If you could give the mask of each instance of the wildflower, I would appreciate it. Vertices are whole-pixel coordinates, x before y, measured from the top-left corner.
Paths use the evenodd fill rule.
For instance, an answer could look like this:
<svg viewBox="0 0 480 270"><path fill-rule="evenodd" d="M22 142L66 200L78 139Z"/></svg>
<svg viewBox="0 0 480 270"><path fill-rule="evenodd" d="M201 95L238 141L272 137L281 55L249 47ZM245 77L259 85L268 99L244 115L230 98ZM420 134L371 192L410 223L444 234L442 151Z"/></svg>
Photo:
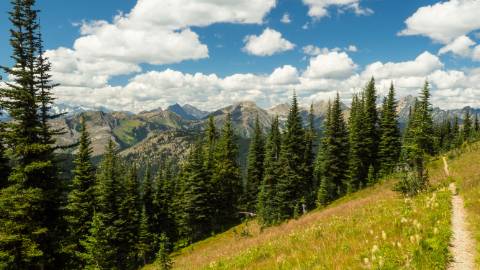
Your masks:
<svg viewBox="0 0 480 270"><path fill-rule="evenodd" d="M433 234L438 234L438 228L435 227L433 232L435 233Z"/></svg>
<svg viewBox="0 0 480 270"><path fill-rule="evenodd" d="M372 249L372 253L374 253L378 251L379 249L377 245L374 245Z"/></svg>
<svg viewBox="0 0 480 270"><path fill-rule="evenodd" d="M385 240L386 240L387 236L385 232L385 231L382 230L382 239Z"/></svg>
<svg viewBox="0 0 480 270"><path fill-rule="evenodd" d="M369 258L365 257L364 259L364 263L367 264L369 264Z"/></svg>

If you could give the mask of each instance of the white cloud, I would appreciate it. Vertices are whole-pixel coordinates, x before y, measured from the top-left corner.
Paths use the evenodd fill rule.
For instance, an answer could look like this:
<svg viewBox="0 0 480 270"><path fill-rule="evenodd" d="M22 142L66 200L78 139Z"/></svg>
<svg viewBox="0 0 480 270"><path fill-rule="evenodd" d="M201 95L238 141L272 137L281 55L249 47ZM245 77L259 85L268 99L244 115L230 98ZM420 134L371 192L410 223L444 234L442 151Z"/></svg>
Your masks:
<svg viewBox="0 0 480 270"><path fill-rule="evenodd" d="M294 84L299 82L298 72L296 68L290 65L285 65L285 66L278 68L276 68L273 72L268 78L267 82L274 85L281 85Z"/></svg>
<svg viewBox="0 0 480 270"><path fill-rule="evenodd" d="M187 60L194 60L208 57L208 47L200 41L198 35L189 27L202 27L217 23L261 24L265 16L276 4L276 0L230 0L226 1L210 0L164 0L160 2L156 0L139 0L129 14L118 14L112 22L100 21L81 22L80 36L74 43L73 49L67 52L65 48L59 48L48 53L55 71L53 79L63 83L88 86L101 84L105 85L111 76L140 72L139 64L144 63L157 65L181 62ZM98 78L94 78L95 82L90 82L91 75L99 73Z"/></svg>
<svg viewBox="0 0 480 270"><path fill-rule="evenodd" d="M303 3L309 7L308 15L316 19L321 19L322 17L329 16L328 9L330 7L336 7L340 12L344 12L347 10L352 10L355 14L360 15L369 15L373 13L372 9L366 8L362 8L360 5L360 0L303 0Z"/></svg>
<svg viewBox="0 0 480 270"><path fill-rule="evenodd" d="M468 57L472 54L471 46L475 45L475 42L473 41L468 37L464 35L457 38L450 43L440 49L439 52L440 55L443 54L450 52L456 55L458 55L464 57Z"/></svg>
<svg viewBox="0 0 480 270"><path fill-rule="evenodd" d="M378 62L370 64L363 71L355 72L357 66L345 52L329 52L312 57L306 71L299 75L297 68L287 65L277 68L270 74L259 74L245 73L222 77L215 74L206 74L200 73L190 74L168 69L163 71L153 71L137 75L131 79L127 85L115 87L107 85L103 86L63 86L56 88L55 93L59 102L90 107L104 106L111 109L137 112L167 106L174 103L189 103L202 109L213 110L243 100L255 100L260 106L267 107L288 101L293 89L296 89L302 103L309 103L316 100L331 98L338 90L343 100L348 102L352 93L360 91L373 74L376 78L379 94L386 94L392 80L395 85L398 97L418 93L427 78L432 84L432 100L435 106L446 108L457 108L467 105L480 107L480 101L477 97L480 93L480 69L464 70L444 70L442 64L437 57L426 51L411 61L382 63ZM68 65L64 65L65 70L72 69Z"/></svg>
<svg viewBox="0 0 480 270"><path fill-rule="evenodd" d="M291 23L291 19L289 14L288 13L284 13L280 21L285 24L287 24Z"/></svg>
<svg viewBox="0 0 480 270"><path fill-rule="evenodd" d="M352 45L350 45L342 50L342 49L338 47L332 48L322 48L312 45L307 45L302 48L303 53L307 55L314 56L321 54L327 54L330 52L339 52L343 51L350 52L357 52L358 50L356 46Z"/></svg>
<svg viewBox="0 0 480 270"><path fill-rule="evenodd" d="M307 45L302 48L304 54L312 56L316 56L322 54L327 54L331 52L340 52L341 50L340 48L336 47L331 49L329 48L322 48L312 45Z"/></svg>
<svg viewBox="0 0 480 270"><path fill-rule="evenodd" d="M281 33L270 28L266 28L260 36L252 35L246 36L244 40L245 44L244 51L250 54L260 56L270 56L274 54L290 50L292 50L296 45L283 38Z"/></svg>
<svg viewBox="0 0 480 270"><path fill-rule="evenodd" d="M349 45L346 50L350 52L357 52L358 50L358 48L354 45Z"/></svg>
<svg viewBox="0 0 480 270"><path fill-rule="evenodd" d="M477 29L480 29L480 19L479 15L480 5L480 1L476 0L451 0L449 1L441 2L419 8L416 12L405 21L406 25L406 28L398 34L403 35L422 35L430 38L435 41L445 44L449 43L459 36L465 35Z"/></svg>
<svg viewBox="0 0 480 270"><path fill-rule="evenodd" d="M344 52L336 52L334 51L323 54L320 54L315 57L311 58L309 65L303 76L308 78L312 78L341 79L347 78L354 73L357 66L349 56Z"/></svg>
<svg viewBox="0 0 480 270"><path fill-rule="evenodd" d="M474 49L472 53L472 56L475 61L480 61L480 45L477 45Z"/></svg>
<svg viewBox="0 0 480 270"><path fill-rule="evenodd" d="M363 77L374 77L379 79L390 78L408 77L419 76L426 76L435 70L439 69L443 67L442 63L438 57L428 52L422 52L415 60L395 63L393 62L381 63L383 62L375 62L371 64L366 67L362 74Z"/></svg>

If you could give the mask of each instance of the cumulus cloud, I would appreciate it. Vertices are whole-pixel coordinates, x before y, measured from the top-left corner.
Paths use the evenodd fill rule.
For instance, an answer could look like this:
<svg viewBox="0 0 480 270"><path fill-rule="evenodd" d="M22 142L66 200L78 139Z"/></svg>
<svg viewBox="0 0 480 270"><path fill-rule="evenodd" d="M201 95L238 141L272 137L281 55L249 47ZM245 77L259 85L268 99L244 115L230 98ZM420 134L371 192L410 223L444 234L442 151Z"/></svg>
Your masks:
<svg viewBox="0 0 480 270"><path fill-rule="evenodd" d="M331 98L338 91L344 101L348 102L352 94L361 90L373 75L376 79L379 94L384 96L393 80L399 97L411 94L417 95L426 79L430 81L432 86L432 100L435 106L446 108L457 108L467 105L480 107L480 101L476 98L480 93L480 69L452 70L445 70L437 56L424 52L411 61L397 62L374 62L358 72L358 67L346 52L329 51L312 57L305 71L301 74L295 66L287 65L276 68L269 74L240 73L224 77L213 74L196 73L192 74L168 69L161 71L152 71L135 76L124 86L69 86L64 85L56 88L55 92L58 102L93 107L103 106L115 110L126 110L136 112L167 106L174 103L189 103L202 109L213 110L243 100L253 100L264 108L288 101L293 89L296 89L301 102L308 103L318 100ZM65 69L71 68L66 64Z"/></svg>
<svg viewBox="0 0 480 270"><path fill-rule="evenodd" d="M332 48L327 48L325 47L323 48L312 45L307 45L302 48L303 53L307 55L314 56L321 54L327 54L330 52L339 52L343 51L350 52L357 52L358 50L356 46L352 45L350 45L342 50L342 49L338 47Z"/></svg>
<svg viewBox="0 0 480 270"><path fill-rule="evenodd" d="M299 78L297 69L294 67L290 65L285 65L285 66L278 68L276 68L273 72L268 78L268 83L270 83L274 85L283 85L294 84L299 82Z"/></svg>
<svg viewBox="0 0 480 270"><path fill-rule="evenodd" d="M200 41L198 36L190 27L202 27L217 23L259 24L263 22L264 17L276 4L276 0L237 0L233 1L201 0L194 1L184 0L162 0L160 9L158 0L139 0L131 11L126 14L118 14L112 22L102 21L85 21L81 23L80 32L81 36L75 41L72 49L59 48L48 52L54 69L54 79L66 84L90 86L90 84L105 85L111 76L129 74L140 71L140 64L145 63L156 65L175 63L187 60L192 60L206 58L209 54L208 47ZM89 80L92 76L96 76L93 83Z"/></svg>
<svg viewBox="0 0 480 270"><path fill-rule="evenodd" d="M284 13L280 21L285 24L287 24L291 23L291 19L289 14L288 13Z"/></svg>
<svg viewBox="0 0 480 270"><path fill-rule="evenodd" d="M373 77L381 79L388 78L408 77L419 76L426 76L435 70L442 68L443 64L438 57L426 51L416 57L416 59L412 61L398 62L399 63L391 62L384 63L380 62L375 62L371 64L366 67L362 74L363 77Z"/></svg>
<svg viewBox="0 0 480 270"><path fill-rule="evenodd" d="M290 50L292 50L296 45L283 38L281 33L275 30L268 28L266 28L260 36L253 35L249 35L244 38L245 45L243 50L248 53L252 55L261 56L270 56L274 54Z"/></svg>
<svg viewBox="0 0 480 270"><path fill-rule="evenodd" d="M462 35L454 40L450 43L440 49L439 52L440 55L443 54L450 52L456 55L458 55L464 57L468 57L471 55L472 51L471 46L475 45L475 42L468 37L464 35Z"/></svg>
<svg viewBox="0 0 480 270"><path fill-rule="evenodd" d="M318 55L310 59L309 66L302 76L309 78L320 78L341 79L347 78L352 75L355 70L357 66L349 56L344 52L339 52L333 51Z"/></svg>
<svg viewBox="0 0 480 270"><path fill-rule="evenodd" d="M329 7L336 7L340 12L351 11L358 15L368 15L373 14L372 10L368 8L364 8L360 6L360 0L303 0L303 3L309 7L308 15L316 19L321 19L321 18L329 15L328 10Z"/></svg>
<svg viewBox="0 0 480 270"><path fill-rule="evenodd" d="M445 44L452 42L455 39L460 36L465 35L477 29L480 29L480 20L478 14L478 10L480 10L480 1L474 0L451 0L449 1L441 2L419 8L416 12L405 21L406 25L405 29L398 34L403 35L420 35L428 37L437 42Z"/></svg>

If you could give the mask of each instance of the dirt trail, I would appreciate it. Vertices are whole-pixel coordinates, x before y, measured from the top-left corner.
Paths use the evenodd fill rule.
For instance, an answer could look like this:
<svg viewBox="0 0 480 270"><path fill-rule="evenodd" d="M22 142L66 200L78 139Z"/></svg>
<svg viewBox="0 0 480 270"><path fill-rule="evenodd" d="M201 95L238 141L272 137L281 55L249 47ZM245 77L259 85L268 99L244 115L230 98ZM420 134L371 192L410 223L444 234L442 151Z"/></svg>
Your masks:
<svg viewBox="0 0 480 270"><path fill-rule="evenodd" d="M474 259L474 254L475 247L470 233L467 228L466 219L466 214L463 200L457 193L456 187L455 183L451 183L449 187L453 195L452 198L452 206L453 210L452 219L452 224L453 238L451 244L450 250L453 256L453 260L448 269L451 270L473 270L475 266ZM447 176L450 175L446 158L443 156L444 170Z"/></svg>

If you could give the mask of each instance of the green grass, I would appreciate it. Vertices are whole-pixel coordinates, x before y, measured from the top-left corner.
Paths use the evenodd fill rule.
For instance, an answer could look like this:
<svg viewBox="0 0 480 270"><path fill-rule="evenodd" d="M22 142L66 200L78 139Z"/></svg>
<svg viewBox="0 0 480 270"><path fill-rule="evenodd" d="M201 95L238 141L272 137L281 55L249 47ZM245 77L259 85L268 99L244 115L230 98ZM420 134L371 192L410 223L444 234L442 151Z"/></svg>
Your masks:
<svg viewBox="0 0 480 270"><path fill-rule="evenodd" d="M450 173L452 177L458 184L457 186L461 195L464 199L466 209L468 215L467 220L469 224L469 227L476 241L476 260L477 268L480 268L480 242L480 143L474 143L476 144L469 145L463 148L461 152L457 151L450 153L449 158L449 163Z"/></svg>
<svg viewBox="0 0 480 270"><path fill-rule="evenodd" d="M280 225L263 229L254 221L242 224L226 232L196 243L172 254L175 269L446 269L451 256L448 249L451 236L451 194L446 187L450 180L445 176L442 159L436 158L431 160L428 167L431 184L429 191L412 198L405 198L391 190L396 179L388 179L381 183L344 197L325 208L315 210L295 220L291 220ZM476 226L476 238L480 237L480 206L479 202L480 192L478 181L460 180L462 193L466 197L467 207L471 213L477 212L469 217ZM473 171L466 176L469 180L474 170L480 180L480 172L474 160L480 160L480 151L473 151L450 161L455 177L460 178L457 171ZM144 269L156 269L151 264ZM465 189L474 185L475 189Z"/></svg>

